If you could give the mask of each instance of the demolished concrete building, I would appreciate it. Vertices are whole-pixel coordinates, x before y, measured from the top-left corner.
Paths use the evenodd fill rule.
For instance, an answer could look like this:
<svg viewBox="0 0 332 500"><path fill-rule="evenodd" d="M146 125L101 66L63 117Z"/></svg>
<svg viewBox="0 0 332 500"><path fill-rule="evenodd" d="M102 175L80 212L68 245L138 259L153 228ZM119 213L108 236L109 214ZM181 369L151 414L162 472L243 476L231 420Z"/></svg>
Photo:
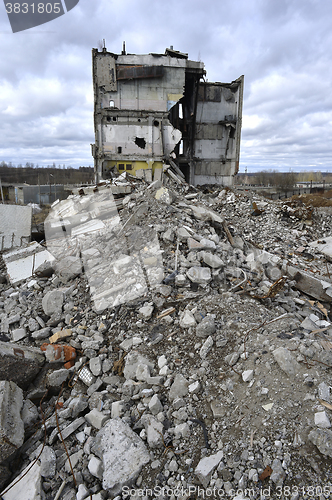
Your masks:
<svg viewBox="0 0 332 500"><path fill-rule="evenodd" d="M97 48L92 50L93 70L95 143L92 147L96 182L110 178L113 172L127 171L148 181L160 179L163 166L169 164L191 185L215 184L231 185L239 167L240 142L244 76L230 83L211 83L203 80L206 73L202 62L189 60L186 54L167 48L164 54L151 53L146 55L127 54L124 46L121 55L108 52L105 46L100 53Z"/></svg>

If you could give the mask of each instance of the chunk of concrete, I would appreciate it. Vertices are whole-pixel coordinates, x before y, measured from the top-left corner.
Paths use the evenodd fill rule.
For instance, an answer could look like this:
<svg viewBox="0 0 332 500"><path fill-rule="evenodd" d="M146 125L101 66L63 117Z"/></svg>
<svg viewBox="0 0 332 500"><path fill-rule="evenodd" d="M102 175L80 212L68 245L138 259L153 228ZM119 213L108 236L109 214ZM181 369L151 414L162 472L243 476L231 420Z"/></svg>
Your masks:
<svg viewBox="0 0 332 500"><path fill-rule="evenodd" d="M194 316L190 311L186 310L185 310L180 320L180 324L179 322L181 328L188 328L196 326L196 324L197 324Z"/></svg>
<svg viewBox="0 0 332 500"><path fill-rule="evenodd" d="M294 376L300 372L301 368L299 364L287 348L279 347L273 351L273 355L280 368L289 376Z"/></svg>
<svg viewBox="0 0 332 500"><path fill-rule="evenodd" d="M82 271L82 263L80 257L71 256L67 256L57 262L55 266L55 271L58 276L63 283L66 283L71 280L80 275Z"/></svg>
<svg viewBox="0 0 332 500"><path fill-rule="evenodd" d="M194 283L202 284L206 284L210 282L211 280L211 272L210 268L206 267L196 267L194 266L189 269L186 274L189 279Z"/></svg>
<svg viewBox="0 0 332 500"><path fill-rule="evenodd" d="M13 382L5 381L1 381L0 384L0 463L2 462L15 452L24 443L24 424L21 418L20 414L23 403L23 390Z"/></svg>
<svg viewBox="0 0 332 500"><path fill-rule="evenodd" d="M292 266L285 265L283 267L283 271L291 280L295 281L295 287L299 290L305 293L310 296L315 298L320 301L328 302L332 302L332 283L328 282L325 277L317 275L313 276L307 273Z"/></svg>
<svg viewBox="0 0 332 500"><path fill-rule="evenodd" d="M182 398L188 394L188 386L189 384L185 377L181 374L177 374L171 387L169 393L169 399L172 401L178 398Z"/></svg>
<svg viewBox="0 0 332 500"><path fill-rule="evenodd" d="M42 306L44 311L47 316L52 316L52 314L57 313L61 313L64 300L64 293L60 290L53 290L46 293L42 300Z"/></svg>
<svg viewBox="0 0 332 500"><path fill-rule="evenodd" d="M130 351L132 352L128 353L125 359L124 376L127 380L132 378L132 380L136 378L136 372L139 365L145 365L152 369L154 365L153 363L149 361L146 357L142 356L138 351Z"/></svg>
<svg viewBox="0 0 332 500"><path fill-rule="evenodd" d="M196 335L203 338L214 334L216 330L215 321L213 316L209 315L208 315L197 325L196 330Z"/></svg>
<svg viewBox="0 0 332 500"><path fill-rule="evenodd" d="M97 433L91 451L101 459L103 463L103 479L102 481L103 489L108 491L112 495L118 494L124 486L130 486L136 480L142 469L150 460L150 455L144 443L130 427L120 419L113 419L108 421L104 427Z"/></svg>
<svg viewBox="0 0 332 500"><path fill-rule="evenodd" d="M219 451L217 454L202 458L195 469L195 474L205 489L207 488L210 482L211 477L212 473L221 461L223 457L223 451Z"/></svg>
<svg viewBox="0 0 332 500"><path fill-rule="evenodd" d="M17 500L21 499L28 500L41 500L41 468L37 461L29 471L30 464L26 467L19 476L14 479L12 483L7 487L8 492L2 495L3 500Z"/></svg>
<svg viewBox="0 0 332 500"><path fill-rule="evenodd" d="M308 436L310 441L315 445L322 454L327 456L332 457L332 431L328 429L315 429L310 432Z"/></svg>
<svg viewBox="0 0 332 500"><path fill-rule="evenodd" d="M216 255L212 254L208 252L204 252L203 257L203 261L210 267L214 269L217 269L225 267L225 264L221 258Z"/></svg>
<svg viewBox="0 0 332 500"><path fill-rule="evenodd" d="M25 389L33 381L45 362L45 355L38 349L24 346L12 345L4 342L0 342L0 380L14 381L19 387Z"/></svg>

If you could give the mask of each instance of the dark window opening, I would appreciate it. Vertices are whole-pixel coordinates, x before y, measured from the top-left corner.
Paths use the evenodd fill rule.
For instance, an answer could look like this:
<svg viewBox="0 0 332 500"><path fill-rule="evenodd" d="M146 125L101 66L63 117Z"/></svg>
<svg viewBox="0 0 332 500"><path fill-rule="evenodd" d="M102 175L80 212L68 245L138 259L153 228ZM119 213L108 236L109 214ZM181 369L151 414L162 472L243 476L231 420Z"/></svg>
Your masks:
<svg viewBox="0 0 332 500"><path fill-rule="evenodd" d="M132 170L132 164L126 164L126 170Z"/></svg>
<svg viewBox="0 0 332 500"><path fill-rule="evenodd" d="M117 119L114 115L113 120L113 121L117 121Z"/></svg>
<svg viewBox="0 0 332 500"><path fill-rule="evenodd" d="M142 119L138 118L138 122L141 122L141 120Z"/></svg>
<svg viewBox="0 0 332 500"><path fill-rule="evenodd" d="M154 124L154 126L158 127L159 125L159 121L157 120L155 120L153 124Z"/></svg>
<svg viewBox="0 0 332 500"><path fill-rule="evenodd" d="M120 170L124 170L124 164L118 164L118 168L119 172Z"/></svg>
<svg viewBox="0 0 332 500"><path fill-rule="evenodd" d="M118 154L121 154L122 152L122 147L118 147L117 150Z"/></svg>
<svg viewBox="0 0 332 500"><path fill-rule="evenodd" d="M145 149L146 145L146 142L144 138L142 138L136 137L135 140L135 144L142 149Z"/></svg>

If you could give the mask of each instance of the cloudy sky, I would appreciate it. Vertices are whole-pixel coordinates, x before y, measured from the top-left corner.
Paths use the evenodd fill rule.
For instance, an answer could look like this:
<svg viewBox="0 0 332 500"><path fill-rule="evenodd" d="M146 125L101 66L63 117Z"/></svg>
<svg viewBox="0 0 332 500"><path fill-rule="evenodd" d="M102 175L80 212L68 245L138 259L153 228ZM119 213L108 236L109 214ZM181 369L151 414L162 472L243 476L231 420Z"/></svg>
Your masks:
<svg viewBox="0 0 332 500"><path fill-rule="evenodd" d="M162 52L172 44L176 50L188 53L190 59L204 61L209 81L231 82L244 73L245 81L240 171L257 169L304 170L332 170L332 2L318 0L179 0L80 0L78 5L64 15L44 25L16 33L12 33L4 4L0 5L0 159L14 164L30 162L46 165L53 163L75 167L93 165L90 144L94 142L93 119L93 100L91 66L91 49L105 39L108 51L120 53L124 39L129 53Z"/></svg>

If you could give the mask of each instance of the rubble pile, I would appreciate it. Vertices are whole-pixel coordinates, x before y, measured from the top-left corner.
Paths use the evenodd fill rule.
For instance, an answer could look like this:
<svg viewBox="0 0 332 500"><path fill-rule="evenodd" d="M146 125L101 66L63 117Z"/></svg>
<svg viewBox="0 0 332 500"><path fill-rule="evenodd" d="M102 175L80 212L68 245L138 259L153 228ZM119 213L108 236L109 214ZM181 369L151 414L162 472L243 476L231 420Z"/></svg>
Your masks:
<svg viewBox="0 0 332 500"><path fill-rule="evenodd" d="M332 217L323 207L295 212L285 209L285 202L265 200L254 194L219 187L197 188L165 178L149 185L142 181L131 181L131 193L114 200L108 185L89 195L83 192L55 205L45 224L49 257L42 265L32 268L30 277L11 283L7 281L6 254L1 264L0 331L0 485L2 499L57 499L74 500L137 497L204 498L206 492L230 498L328 498L332 489L331 371L332 363L332 271L329 251Z"/></svg>

